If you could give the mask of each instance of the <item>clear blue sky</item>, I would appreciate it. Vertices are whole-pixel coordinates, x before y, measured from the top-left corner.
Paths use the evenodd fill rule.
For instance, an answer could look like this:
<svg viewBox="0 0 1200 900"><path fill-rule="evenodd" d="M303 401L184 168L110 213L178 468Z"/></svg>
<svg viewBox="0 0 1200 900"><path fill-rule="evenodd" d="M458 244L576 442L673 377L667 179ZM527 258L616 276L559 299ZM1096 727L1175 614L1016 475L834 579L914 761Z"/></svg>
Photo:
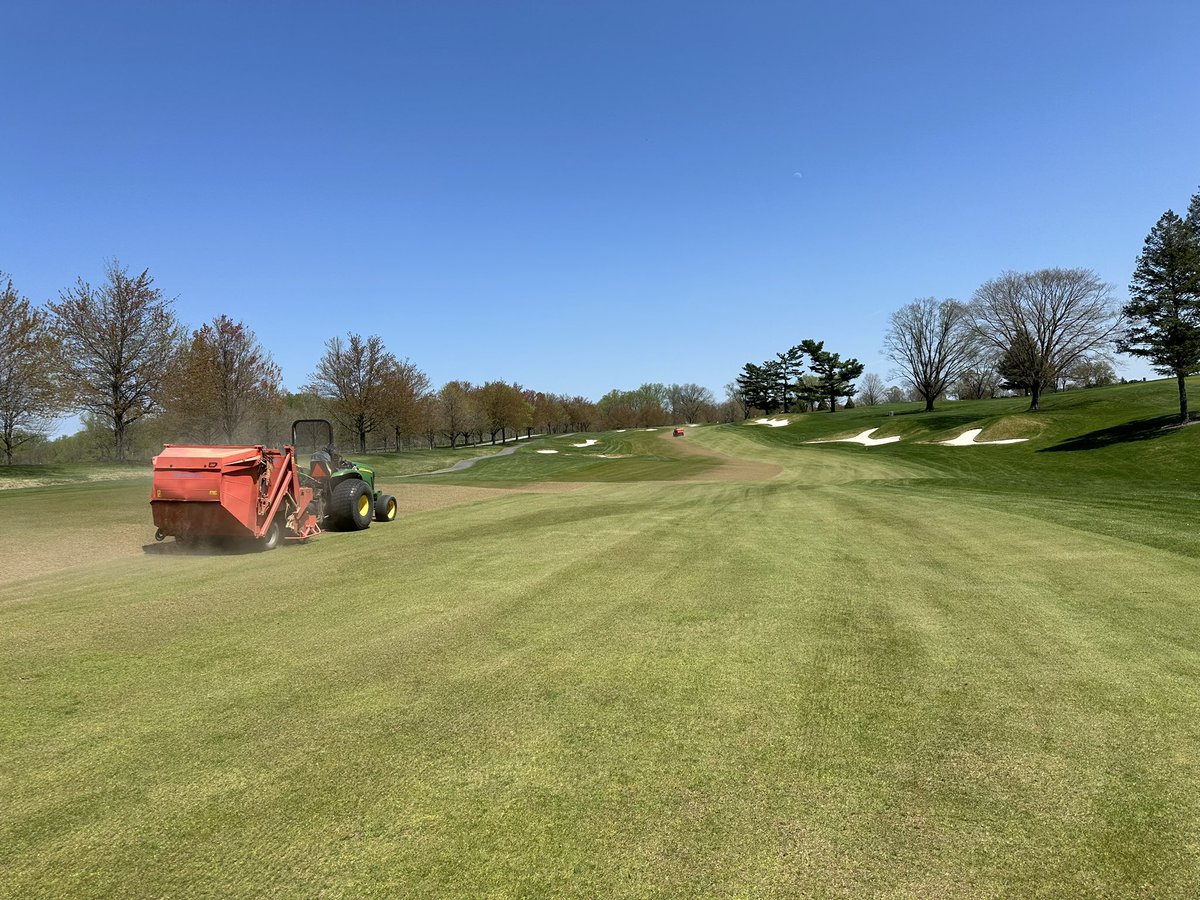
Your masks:
<svg viewBox="0 0 1200 900"><path fill-rule="evenodd" d="M1182 209L1200 184L1200 76L1195 65L1200 3L1071 3L529 2L430 2L418 3L3 3L0 23L0 265L31 298L44 301L81 275L96 279L106 257L151 270L191 325L225 312L249 323L282 366L289 388L303 384L327 337L347 329L378 334L440 383L452 378L517 380L529 387L592 396L645 381L697 381L718 391L740 368L810 336L886 375L880 347L888 312L920 295L967 298L980 282L1005 270L1077 265L1096 269L1123 296L1145 234L1167 207Z"/></svg>

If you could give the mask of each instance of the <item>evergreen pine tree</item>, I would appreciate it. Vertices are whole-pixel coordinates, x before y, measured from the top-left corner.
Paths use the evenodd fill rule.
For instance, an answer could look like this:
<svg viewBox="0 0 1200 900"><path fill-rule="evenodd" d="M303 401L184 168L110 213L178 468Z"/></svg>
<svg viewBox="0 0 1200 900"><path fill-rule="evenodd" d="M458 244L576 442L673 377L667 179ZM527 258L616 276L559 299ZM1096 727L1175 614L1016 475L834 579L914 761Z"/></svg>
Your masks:
<svg viewBox="0 0 1200 900"><path fill-rule="evenodd" d="M860 377L865 369L864 365L856 359L842 360L840 355L823 349L823 342L805 340L799 346L810 359L810 368L817 377L824 397L828 399L830 412L836 412L838 396L852 397L857 390L852 383L854 379Z"/></svg>
<svg viewBox="0 0 1200 900"><path fill-rule="evenodd" d="M1118 342L1120 351L1147 358L1157 372L1177 378L1181 421L1187 423L1189 415L1185 377L1200 372L1200 197L1199 193L1192 198L1187 221L1170 210L1163 214L1147 237L1130 285L1131 300L1122 311L1128 323Z"/></svg>

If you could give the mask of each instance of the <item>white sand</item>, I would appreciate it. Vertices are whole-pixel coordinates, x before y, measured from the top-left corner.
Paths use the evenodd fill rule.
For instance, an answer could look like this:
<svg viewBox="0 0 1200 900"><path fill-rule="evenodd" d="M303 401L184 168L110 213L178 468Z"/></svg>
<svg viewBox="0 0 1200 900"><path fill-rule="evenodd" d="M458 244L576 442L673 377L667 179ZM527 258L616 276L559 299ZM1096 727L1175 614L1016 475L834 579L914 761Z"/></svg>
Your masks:
<svg viewBox="0 0 1200 900"><path fill-rule="evenodd" d="M685 423L684 427L691 428L696 428L701 427L701 424L695 423Z"/></svg>
<svg viewBox="0 0 1200 900"><path fill-rule="evenodd" d="M588 439L584 441L585 442L572 444L573 447L579 448L583 448L591 446L597 444L599 440L593 439Z"/></svg>
<svg viewBox="0 0 1200 900"><path fill-rule="evenodd" d="M946 441L936 442L946 446L967 446L990 445L1000 445L1013 444L1027 441L1028 439L1022 438L986 441L975 440L982 431L981 428L966 430L957 437Z"/></svg>
<svg viewBox="0 0 1200 900"><path fill-rule="evenodd" d="M552 449L539 449L534 452L541 454L556 454L560 451Z"/></svg>
<svg viewBox="0 0 1200 900"><path fill-rule="evenodd" d="M623 433L627 430L625 429L619 429L614 433Z"/></svg>
<svg viewBox="0 0 1200 900"><path fill-rule="evenodd" d="M782 427L790 424L788 419L777 419L761 418L754 421L754 424L765 425L771 427Z"/></svg>
<svg viewBox="0 0 1200 900"><path fill-rule="evenodd" d="M810 441L805 443L813 444L817 444L843 442L860 444L867 447L875 446L897 442L901 440L900 436L894 436L882 438L872 438L871 435L879 428L872 428L855 436L841 439Z"/></svg>
<svg viewBox="0 0 1200 900"><path fill-rule="evenodd" d="M656 428L647 428L643 431L649 432L653 432L659 430Z"/></svg>

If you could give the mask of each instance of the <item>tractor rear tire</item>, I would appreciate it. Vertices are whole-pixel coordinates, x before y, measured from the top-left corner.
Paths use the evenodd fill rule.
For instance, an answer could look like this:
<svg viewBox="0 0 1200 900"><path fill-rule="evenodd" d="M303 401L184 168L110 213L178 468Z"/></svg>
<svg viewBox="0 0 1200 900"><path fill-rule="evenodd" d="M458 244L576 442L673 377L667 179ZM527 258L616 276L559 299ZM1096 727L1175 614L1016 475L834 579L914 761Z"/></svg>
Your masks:
<svg viewBox="0 0 1200 900"><path fill-rule="evenodd" d="M395 520L398 508L395 498L389 495L381 495L375 504L375 520L378 522L391 522Z"/></svg>
<svg viewBox="0 0 1200 900"><path fill-rule="evenodd" d="M331 517L335 528L349 531L367 529L371 521L371 493L365 482L356 478L347 478L334 487L331 500Z"/></svg>

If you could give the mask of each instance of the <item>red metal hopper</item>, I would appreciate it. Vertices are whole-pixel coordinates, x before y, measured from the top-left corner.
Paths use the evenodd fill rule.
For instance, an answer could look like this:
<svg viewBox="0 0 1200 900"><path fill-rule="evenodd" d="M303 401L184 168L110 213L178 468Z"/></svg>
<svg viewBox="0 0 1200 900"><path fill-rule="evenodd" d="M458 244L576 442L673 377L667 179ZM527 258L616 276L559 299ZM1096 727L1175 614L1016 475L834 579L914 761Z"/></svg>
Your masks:
<svg viewBox="0 0 1200 900"><path fill-rule="evenodd" d="M260 446L209 446L168 444L153 460L152 510L159 540L170 534L186 540L203 537L243 537L261 540L266 547L273 547L283 536L302 540L321 532L319 526L309 507L313 497L313 489L301 486L294 448L286 445L281 451Z"/></svg>

